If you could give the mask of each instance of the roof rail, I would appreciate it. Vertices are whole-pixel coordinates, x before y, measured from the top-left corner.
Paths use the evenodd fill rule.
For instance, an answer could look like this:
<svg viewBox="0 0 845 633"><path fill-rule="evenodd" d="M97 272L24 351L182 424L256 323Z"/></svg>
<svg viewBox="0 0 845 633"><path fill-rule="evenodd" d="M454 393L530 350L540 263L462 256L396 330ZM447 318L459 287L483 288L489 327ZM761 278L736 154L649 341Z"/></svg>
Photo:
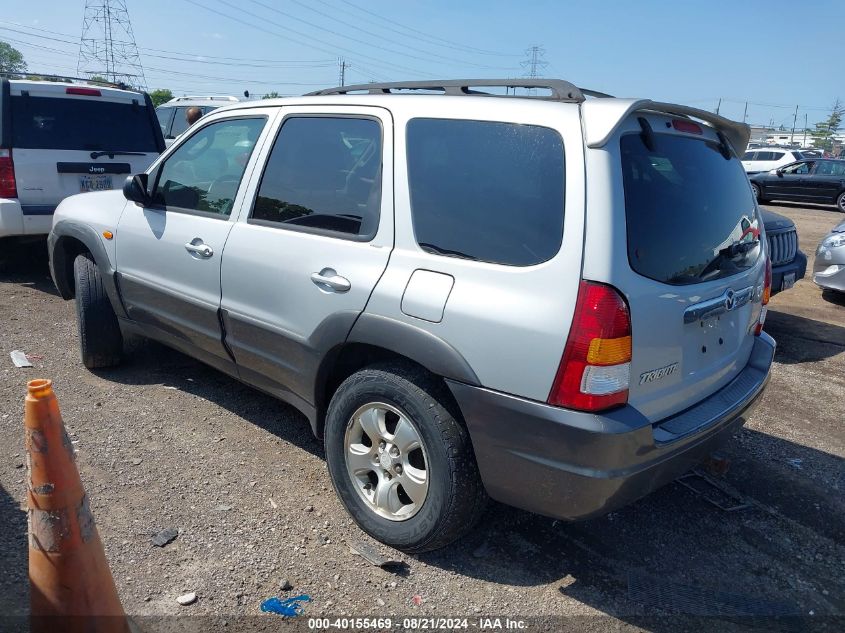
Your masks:
<svg viewBox="0 0 845 633"><path fill-rule="evenodd" d="M596 97L610 97L610 95L590 90L583 90L566 80L534 78L526 79L511 78L505 79L438 80L358 84L320 90L309 93L305 96L332 95L340 95L355 92L364 92L370 94L392 94L396 91L436 91L446 95L512 96L484 92L483 88L523 88L530 89L541 88L550 91L549 95L519 95L519 98L531 98L547 100L574 102L583 102L587 96Z"/></svg>
<svg viewBox="0 0 845 633"><path fill-rule="evenodd" d="M32 78L32 80L46 79L80 81L96 85L109 87L126 90L134 90L129 86L122 82L113 82L103 79L94 79L90 77L78 77L36 72L27 70L23 72L0 71L0 77L25 79Z"/></svg>
<svg viewBox="0 0 845 633"><path fill-rule="evenodd" d="M231 102L239 102L240 100L236 97L232 96L216 95L201 95L199 96L184 96L174 97L171 101L175 102L193 100L217 100Z"/></svg>

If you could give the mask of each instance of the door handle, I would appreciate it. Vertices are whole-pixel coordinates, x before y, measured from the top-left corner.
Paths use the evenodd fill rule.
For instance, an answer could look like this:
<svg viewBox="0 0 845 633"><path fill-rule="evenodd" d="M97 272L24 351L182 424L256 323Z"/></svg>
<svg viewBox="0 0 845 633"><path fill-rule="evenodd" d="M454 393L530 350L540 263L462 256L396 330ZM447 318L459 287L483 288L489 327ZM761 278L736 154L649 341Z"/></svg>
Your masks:
<svg viewBox="0 0 845 633"><path fill-rule="evenodd" d="M348 279L338 275L334 269L329 268L325 268L318 272L312 273L310 277L313 283L323 290L328 290L341 293L344 293L350 290L351 284Z"/></svg>
<svg viewBox="0 0 845 633"><path fill-rule="evenodd" d="M212 257L214 252L212 248L206 244L199 238L195 238L194 240L185 244L184 246L187 251L191 253L196 254L204 258L208 258Z"/></svg>

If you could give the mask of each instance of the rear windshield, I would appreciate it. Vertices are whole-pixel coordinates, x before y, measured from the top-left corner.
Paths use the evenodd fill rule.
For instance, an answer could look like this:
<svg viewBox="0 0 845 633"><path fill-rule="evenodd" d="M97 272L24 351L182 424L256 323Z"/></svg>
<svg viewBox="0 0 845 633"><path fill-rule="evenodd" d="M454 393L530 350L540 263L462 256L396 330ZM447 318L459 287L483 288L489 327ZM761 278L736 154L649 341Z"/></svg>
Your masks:
<svg viewBox="0 0 845 633"><path fill-rule="evenodd" d="M97 100L97 98L84 99L15 96L11 98L12 147L31 149L79 150L92 151L104 150L146 152L158 152L152 120L143 101L136 105Z"/></svg>
<svg viewBox="0 0 845 633"><path fill-rule="evenodd" d="M755 263L760 253L760 223L746 175L736 158L725 159L716 142L667 134L653 134L653 152L648 149L641 134L625 134L620 140L627 222L628 254L632 269L642 275L666 283L680 285L697 283L729 276L747 269Z"/></svg>

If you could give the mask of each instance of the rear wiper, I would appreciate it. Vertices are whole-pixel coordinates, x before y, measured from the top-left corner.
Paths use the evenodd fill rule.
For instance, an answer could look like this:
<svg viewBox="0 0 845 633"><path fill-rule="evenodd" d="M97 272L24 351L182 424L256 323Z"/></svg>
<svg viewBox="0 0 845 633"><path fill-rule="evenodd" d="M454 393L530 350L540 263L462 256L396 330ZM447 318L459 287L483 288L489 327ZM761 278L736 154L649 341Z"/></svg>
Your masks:
<svg viewBox="0 0 845 633"><path fill-rule="evenodd" d="M718 268L723 262L732 260L739 255L746 253L759 245L759 239L753 241L743 242L737 241L722 249L717 253L716 257L707 264L698 275L699 278L703 278L708 274Z"/></svg>
<svg viewBox="0 0 845 633"><path fill-rule="evenodd" d="M438 254L452 256L470 260L476 260L479 258L459 251L446 249L439 247L429 243L419 243L419 246L428 251Z"/></svg>
<svg viewBox="0 0 845 633"><path fill-rule="evenodd" d="M90 153L90 158L95 159L105 155L109 155L109 158L113 158L118 155L123 156L144 156L145 154L141 152L128 152L112 151L94 151Z"/></svg>

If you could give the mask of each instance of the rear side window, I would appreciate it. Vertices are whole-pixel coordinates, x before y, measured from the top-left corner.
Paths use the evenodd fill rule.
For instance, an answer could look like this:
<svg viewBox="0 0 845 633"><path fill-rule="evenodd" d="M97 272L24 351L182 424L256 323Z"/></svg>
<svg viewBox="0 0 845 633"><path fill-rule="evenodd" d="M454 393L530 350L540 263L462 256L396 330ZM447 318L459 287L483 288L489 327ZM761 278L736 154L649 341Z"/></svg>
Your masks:
<svg viewBox="0 0 845 633"><path fill-rule="evenodd" d="M308 232L327 233L337 237L351 237L361 241L372 239L378 228L381 199L382 136L380 123L374 119L346 117L292 117L285 120L269 156L249 221Z"/></svg>
<svg viewBox="0 0 845 633"><path fill-rule="evenodd" d="M545 127L493 122L435 119L412 119L407 126L407 157L413 226L417 242L423 250L437 254L516 266L525 266L547 261L559 251L562 239L564 211L564 153L562 139L556 131Z"/></svg>
<svg viewBox="0 0 845 633"><path fill-rule="evenodd" d="M17 148L67 150L100 151L108 150L158 153L154 123L143 101L136 105L104 101L96 97L71 99L42 97L11 96L12 146Z"/></svg>
<svg viewBox="0 0 845 633"><path fill-rule="evenodd" d="M626 212L629 262L635 272L655 280L676 285L692 284L729 276L750 268L760 255L760 223L746 176L737 158L725 159L714 142L668 134L654 134L654 151L647 148L640 134L624 134L620 142Z"/></svg>
<svg viewBox="0 0 845 633"><path fill-rule="evenodd" d="M755 152L751 151L749 151L744 154L742 160L747 161L755 160L754 159Z"/></svg>

